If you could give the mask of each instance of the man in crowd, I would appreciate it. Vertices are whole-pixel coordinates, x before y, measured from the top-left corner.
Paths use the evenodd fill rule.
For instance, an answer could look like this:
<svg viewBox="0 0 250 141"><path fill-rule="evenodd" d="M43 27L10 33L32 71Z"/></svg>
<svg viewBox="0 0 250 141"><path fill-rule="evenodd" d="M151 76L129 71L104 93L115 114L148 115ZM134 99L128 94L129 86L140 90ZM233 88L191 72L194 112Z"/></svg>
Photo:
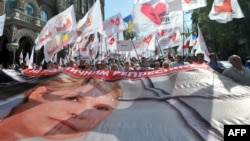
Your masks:
<svg viewBox="0 0 250 141"><path fill-rule="evenodd" d="M233 66L223 71L222 75L226 76L230 78L236 82L243 85L247 85L250 86L250 69L248 69L244 67L243 67L241 59L238 55L231 55L228 60L229 60L229 61L232 65Z"/></svg>
<svg viewBox="0 0 250 141"><path fill-rule="evenodd" d="M202 52L197 52L196 55L196 64L201 64L206 63L204 59L205 57L204 58L204 53Z"/></svg>
<svg viewBox="0 0 250 141"><path fill-rule="evenodd" d="M188 64L184 62L183 57L183 53L178 53L177 56L177 60L171 63L171 67L176 67Z"/></svg>
<svg viewBox="0 0 250 141"><path fill-rule="evenodd" d="M215 53L211 53L209 54L210 62L208 62L208 64L211 68L220 73L221 73L226 69L220 61L218 61L218 57Z"/></svg>
<svg viewBox="0 0 250 141"><path fill-rule="evenodd" d="M150 66L149 67L149 63L148 63L146 58L143 58L141 62L141 65L140 70L152 70Z"/></svg>

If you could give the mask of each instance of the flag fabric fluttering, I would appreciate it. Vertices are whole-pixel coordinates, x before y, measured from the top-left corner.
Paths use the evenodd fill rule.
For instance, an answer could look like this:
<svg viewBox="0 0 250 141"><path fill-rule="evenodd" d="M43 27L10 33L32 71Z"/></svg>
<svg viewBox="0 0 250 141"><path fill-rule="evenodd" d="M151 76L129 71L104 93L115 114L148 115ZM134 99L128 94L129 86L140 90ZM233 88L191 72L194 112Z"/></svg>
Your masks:
<svg viewBox="0 0 250 141"><path fill-rule="evenodd" d="M212 20L214 20L220 23L225 23L229 22L233 20L233 18L243 18L244 16L237 0L214 0L212 7L212 8L209 14L209 18Z"/></svg>
<svg viewBox="0 0 250 141"><path fill-rule="evenodd" d="M192 36L192 34L191 34L186 38L184 35L184 45L183 43L177 48L177 52L180 53L182 53L184 55L188 55L189 53L189 49L190 43Z"/></svg>
<svg viewBox="0 0 250 141"><path fill-rule="evenodd" d="M204 54L204 59L208 62L210 61L209 54L209 52L206 45L203 35L198 25L198 34L197 41L196 45L191 49L194 50L195 50L195 55L197 55L197 53L201 53L200 52Z"/></svg>
<svg viewBox="0 0 250 141"><path fill-rule="evenodd" d="M0 16L0 36L4 35L3 34L5 22L6 14L4 14Z"/></svg>
<svg viewBox="0 0 250 141"><path fill-rule="evenodd" d="M90 42L89 44L90 40L89 42L91 36L90 35L86 35L84 36L78 36L78 37L75 42L72 49L72 57L79 57L81 55L83 57L87 57L88 59L89 55L89 48Z"/></svg>
<svg viewBox="0 0 250 141"><path fill-rule="evenodd" d="M133 21L133 18L131 14L130 14L124 18L123 19L124 22L128 23L129 21Z"/></svg>
<svg viewBox="0 0 250 141"><path fill-rule="evenodd" d="M140 39L136 40L133 41L134 49L131 51L130 52L131 57L148 57L149 53L150 54L149 52L155 51L155 33L153 33L155 32L151 33Z"/></svg>
<svg viewBox="0 0 250 141"><path fill-rule="evenodd" d="M144 37L143 41L143 45L146 45L146 47L147 45L146 50L153 51L155 51L155 32L153 32L148 35Z"/></svg>
<svg viewBox="0 0 250 141"><path fill-rule="evenodd" d="M103 26L102 14L100 5L100 1L98 0L97 0L89 10L83 18L78 21L77 26L77 34L79 35L84 34L82 35L89 34L93 34L93 33L101 31Z"/></svg>
<svg viewBox="0 0 250 141"><path fill-rule="evenodd" d="M162 28L164 29L158 29L156 38L157 38L159 46L161 47L159 48L164 48L169 47L169 48L181 45L182 43L182 39L181 35L180 30L179 28L172 28L166 29Z"/></svg>
<svg viewBox="0 0 250 141"><path fill-rule="evenodd" d="M168 3L169 7L169 12L174 11L187 11L203 7L207 6L207 1L205 0L164 0Z"/></svg>
<svg viewBox="0 0 250 141"><path fill-rule="evenodd" d="M110 36L110 37L106 39L107 50L108 50L113 53L115 53L115 52L117 49L117 34L116 34L112 36Z"/></svg>
<svg viewBox="0 0 250 141"><path fill-rule="evenodd" d="M38 36L35 41L36 44L36 48L34 49L38 50L41 49L43 45L44 45L49 41L56 35L54 31L53 33L53 29L50 28L55 19L53 18L51 18L46 24L43 28Z"/></svg>
<svg viewBox="0 0 250 141"><path fill-rule="evenodd" d="M56 37L49 41L44 45L44 57L46 62L49 62L58 51L62 50L62 44L60 35L57 35Z"/></svg>
<svg viewBox="0 0 250 141"><path fill-rule="evenodd" d="M62 12L55 16L56 19L55 20L54 24L52 28L55 28L57 33L57 34L61 35L67 33L68 33L73 30L76 26L76 20L75 16L74 7L72 4L71 6Z"/></svg>
<svg viewBox="0 0 250 141"><path fill-rule="evenodd" d="M28 69L34 69L34 52L35 48L33 47L30 58L29 57L29 61L27 65L28 65Z"/></svg>
<svg viewBox="0 0 250 141"><path fill-rule="evenodd" d="M191 10L207 6L207 1L205 0L182 0L182 10L185 11Z"/></svg>
<svg viewBox="0 0 250 141"><path fill-rule="evenodd" d="M165 20L165 17L168 12L168 4L164 1L166 0L156 0L152 1L149 1L145 3L135 2L133 6L133 14L132 12L133 18L133 22L135 30L139 33L144 32L151 31L155 31L159 25L160 26Z"/></svg>
<svg viewBox="0 0 250 141"><path fill-rule="evenodd" d="M129 32L134 31L133 20L133 18L131 14L129 15L124 18L123 17L123 21L127 24L127 31Z"/></svg>
<svg viewBox="0 0 250 141"><path fill-rule="evenodd" d="M21 50L19 57L19 63L22 64L24 60L23 56L23 52Z"/></svg>
<svg viewBox="0 0 250 141"><path fill-rule="evenodd" d="M74 57L79 57L80 53L79 46L78 44L74 44L71 51L71 56Z"/></svg>
<svg viewBox="0 0 250 141"><path fill-rule="evenodd" d="M66 33L71 33L71 37L75 37L72 35L77 33L76 32L75 28L76 26L76 20L75 16L74 7L72 4L71 6L62 12L48 20L46 24L41 31L39 35L35 41L36 45L36 50L38 50L49 41L53 39L55 36L59 35L61 36Z"/></svg>
<svg viewBox="0 0 250 141"><path fill-rule="evenodd" d="M116 33L122 31L126 30L128 28L125 26L125 22L124 24L122 17L120 13L119 13L115 15L111 17L110 17L103 22L103 30L99 32L102 34L107 37L111 36Z"/></svg>
<svg viewBox="0 0 250 141"><path fill-rule="evenodd" d="M25 58L25 62L27 66L29 62L29 53L27 51Z"/></svg>
<svg viewBox="0 0 250 141"><path fill-rule="evenodd" d="M195 45L197 42L197 36L193 35L191 35L190 44L189 46L195 46Z"/></svg>

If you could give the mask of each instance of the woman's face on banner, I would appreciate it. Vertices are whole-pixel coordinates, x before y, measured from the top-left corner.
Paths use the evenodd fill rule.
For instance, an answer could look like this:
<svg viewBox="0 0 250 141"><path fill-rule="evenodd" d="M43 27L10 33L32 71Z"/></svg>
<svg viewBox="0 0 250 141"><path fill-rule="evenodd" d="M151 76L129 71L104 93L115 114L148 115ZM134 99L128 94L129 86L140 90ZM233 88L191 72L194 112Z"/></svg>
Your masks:
<svg viewBox="0 0 250 141"><path fill-rule="evenodd" d="M88 84L87 85L78 87L72 90L60 90L48 93L40 94L41 103L27 110L23 114L22 121L28 130L32 132L33 136L39 136L54 139L64 139L82 136L94 128L112 113L112 111L116 106L118 101L112 96L115 91L112 91L106 94L105 94L97 88L92 85ZM35 98L29 101L32 105L32 100L37 102Z"/></svg>

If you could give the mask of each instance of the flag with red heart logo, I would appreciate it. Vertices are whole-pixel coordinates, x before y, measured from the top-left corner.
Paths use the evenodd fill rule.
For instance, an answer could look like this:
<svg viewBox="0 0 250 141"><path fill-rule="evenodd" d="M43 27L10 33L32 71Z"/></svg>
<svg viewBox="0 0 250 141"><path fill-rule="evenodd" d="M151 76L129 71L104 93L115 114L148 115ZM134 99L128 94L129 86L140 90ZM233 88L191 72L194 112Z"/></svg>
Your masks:
<svg viewBox="0 0 250 141"><path fill-rule="evenodd" d="M243 18L244 16L240 7L237 0L214 0L214 2L211 10L209 14L209 18L212 20L214 20L220 23L226 23L232 21L233 18Z"/></svg>
<svg viewBox="0 0 250 141"><path fill-rule="evenodd" d="M169 9L168 4L164 1L166 0L155 0L153 1L149 1L144 3L136 2L134 3L133 8L133 21L135 30L138 32L155 31L157 27L159 27L164 20L164 18L167 14Z"/></svg>

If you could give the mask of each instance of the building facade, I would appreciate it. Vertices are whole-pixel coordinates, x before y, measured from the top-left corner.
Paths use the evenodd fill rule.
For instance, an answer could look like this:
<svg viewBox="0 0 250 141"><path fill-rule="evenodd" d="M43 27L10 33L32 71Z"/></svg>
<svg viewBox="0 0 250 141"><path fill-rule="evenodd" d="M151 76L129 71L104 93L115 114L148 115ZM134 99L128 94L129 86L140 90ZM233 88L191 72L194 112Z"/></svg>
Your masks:
<svg viewBox="0 0 250 141"><path fill-rule="evenodd" d="M28 55L30 56L33 48L35 44L35 40L43 27L49 19L68 8L69 6L74 5L76 16L77 21L81 19L92 6L96 0L0 0L0 9L1 15L6 14L6 17L3 34L0 38L0 64L2 64L6 67L12 64L20 64L19 59L20 54L22 53L24 59ZM34 57L33 59L35 63L40 63L43 59L43 47L42 49L34 52ZM104 0L100 0L103 16L104 20ZM61 53L66 53L62 51Z"/></svg>

